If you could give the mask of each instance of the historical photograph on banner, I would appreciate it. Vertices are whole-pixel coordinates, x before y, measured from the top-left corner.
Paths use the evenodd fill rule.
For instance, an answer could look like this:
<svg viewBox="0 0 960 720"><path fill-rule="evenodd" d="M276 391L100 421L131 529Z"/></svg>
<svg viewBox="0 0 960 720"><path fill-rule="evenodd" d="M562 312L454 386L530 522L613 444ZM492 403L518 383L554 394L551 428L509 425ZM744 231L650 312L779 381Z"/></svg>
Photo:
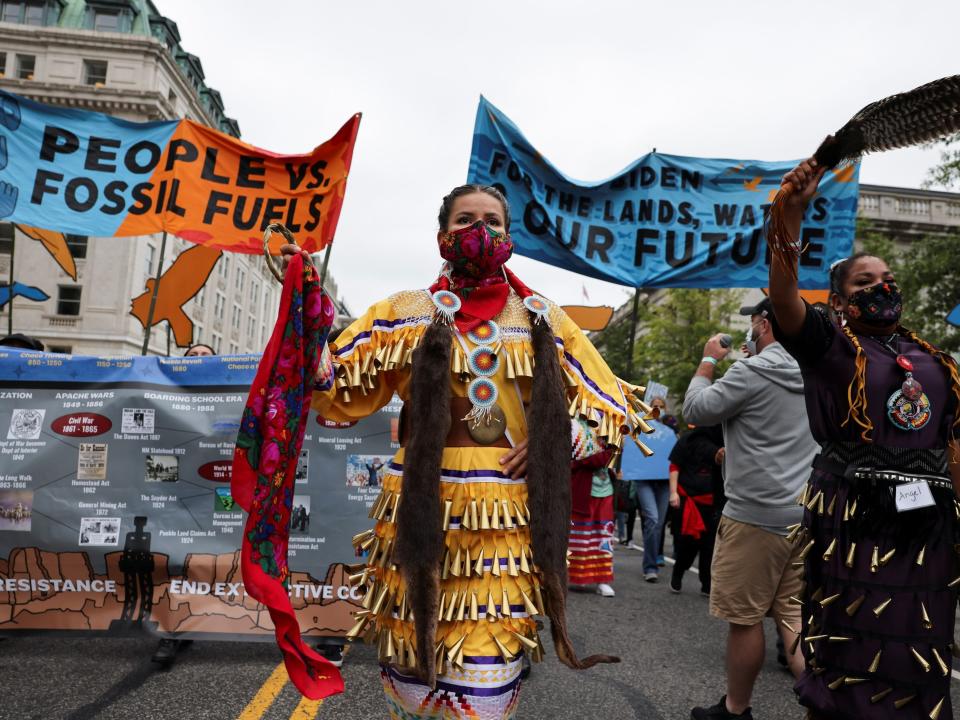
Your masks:
<svg viewBox="0 0 960 720"><path fill-rule="evenodd" d="M173 483L179 481L179 462L177 457L173 455L157 455L149 454L145 456L144 465L144 469L145 473L144 478L146 482L166 482Z"/></svg>
<svg viewBox="0 0 960 720"><path fill-rule="evenodd" d="M77 480L106 480L108 446L104 443L81 443L79 447L77 473Z"/></svg>
<svg viewBox="0 0 960 720"><path fill-rule="evenodd" d="M121 428L123 433L133 434L140 433L150 434L154 433L154 409L123 408Z"/></svg>
<svg viewBox="0 0 960 720"><path fill-rule="evenodd" d="M79 541L80 546L112 546L118 544L119 532L121 519L117 517L83 517L81 521Z"/></svg>
<svg viewBox="0 0 960 720"><path fill-rule="evenodd" d="M33 499L33 492L17 490L16 491L0 490L0 531L31 531L31 522Z"/></svg>
<svg viewBox="0 0 960 720"><path fill-rule="evenodd" d="M18 408L13 410L7 435L7 439L24 440L37 440L40 436L43 426L43 422L46 410L42 409L22 409Z"/></svg>
<svg viewBox="0 0 960 720"><path fill-rule="evenodd" d="M309 468L309 455L310 451L307 449L302 449L299 456L295 474L295 484L305 484L308 482Z"/></svg>
<svg viewBox="0 0 960 720"><path fill-rule="evenodd" d="M310 512L311 498L307 495L294 495L293 502L293 507L291 517L291 532L302 533L307 533L310 529Z"/></svg>
<svg viewBox="0 0 960 720"><path fill-rule="evenodd" d="M362 455L356 455L350 454L347 459L346 474L346 482L349 487L379 487L382 483L382 477L385 464L380 456Z"/></svg>

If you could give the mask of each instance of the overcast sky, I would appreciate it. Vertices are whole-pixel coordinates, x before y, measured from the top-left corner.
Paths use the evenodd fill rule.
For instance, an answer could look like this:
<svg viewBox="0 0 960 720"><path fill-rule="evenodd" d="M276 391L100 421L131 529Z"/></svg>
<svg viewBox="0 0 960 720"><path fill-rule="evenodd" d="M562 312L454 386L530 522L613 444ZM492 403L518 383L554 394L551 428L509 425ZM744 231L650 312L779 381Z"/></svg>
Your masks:
<svg viewBox="0 0 960 720"><path fill-rule="evenodd" d="M201 57L208 84L222 92L228 115L238 119L244 141L278 152L305 152L329 137L356 111L364 113L331 260L332 271L353 313L397 290L427 286L435 277L440 263L435 244L436 212L443 194L465 181L477 102L482 93L512 119L534 145L562 172L582 180L604 180L650 150L683 155L784 161L810 154L824 137L869 102L960 70L957 36L960 2L839 2L654 2L489 0L485 2L354 0L231 0L155 0L161 12L178 22L184 49ZM593 304L620 304L632 291L516 256L509 264L527 284L560 303L581 303L584 285ZM940 151L913 149L866 157L860 174L863 183L919 187Z"/></svg>

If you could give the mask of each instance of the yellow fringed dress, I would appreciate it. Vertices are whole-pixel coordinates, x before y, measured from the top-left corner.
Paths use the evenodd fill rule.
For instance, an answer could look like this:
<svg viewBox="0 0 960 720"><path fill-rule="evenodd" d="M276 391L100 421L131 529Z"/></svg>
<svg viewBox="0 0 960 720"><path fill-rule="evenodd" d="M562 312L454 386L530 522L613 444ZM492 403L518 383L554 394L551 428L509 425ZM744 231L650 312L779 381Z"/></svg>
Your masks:
<svg viewBox="0 0 960 720"><path fill-rule="evenodd" d="M500 459L509 449L479 445L443 448L440 491L446 549L441 576L437 647L427 651L437 653L438 685L433 693L396 669L415 666L416 646L412 612L407 603L403 578L390 558L396 532L393 522L401 491L405 449L401 448L385 469L381 492L370 512L376 526L354 538L355 545L367 553L365 568L351 579L366 587L364 608L351 635L376 643L384 670L384 681L393 718L503 718L512 716L518 688L519 658L524 650L536 661L542 652L533 615L542 614L543 604L531 553L526 481L512 479L501 472ZM339 336L332 354L336 380L329 390L314 393L312 407L323 417L340 422L362 419L386 405L394 394L407 401L412 355L428 325L433 322L435 307L428 290L401 292L374 305ZM551 303L549 317L567 384L571 415L586 419L604 441L619 446L627 432L648 431L649 408L631 394L640 389L618 380L583 333L559 307ZM506 420L506 438L512 446L528 436L524 408L530 397L533 369L529 313L512 289L502 312L494 319L500 338L493 346L501 360L493 379ZM454 329L450 378L452 398L465 398L471 375L467 358L476 345Z"/></svg>

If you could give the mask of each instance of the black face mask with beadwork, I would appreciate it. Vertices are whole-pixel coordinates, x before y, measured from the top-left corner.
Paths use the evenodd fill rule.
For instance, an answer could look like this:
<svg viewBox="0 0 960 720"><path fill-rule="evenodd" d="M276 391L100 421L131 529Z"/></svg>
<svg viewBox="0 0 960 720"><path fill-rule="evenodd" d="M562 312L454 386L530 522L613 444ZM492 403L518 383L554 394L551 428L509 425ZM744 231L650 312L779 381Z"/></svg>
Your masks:
<svg viewBox="0 0 960 720"><path fill-rule="evenodd" d="M902 311L902 295L899 288L895 282L881 282L853 293L848 299L847 316L867 326L882 327L893 325L899 322Z"/></svg>

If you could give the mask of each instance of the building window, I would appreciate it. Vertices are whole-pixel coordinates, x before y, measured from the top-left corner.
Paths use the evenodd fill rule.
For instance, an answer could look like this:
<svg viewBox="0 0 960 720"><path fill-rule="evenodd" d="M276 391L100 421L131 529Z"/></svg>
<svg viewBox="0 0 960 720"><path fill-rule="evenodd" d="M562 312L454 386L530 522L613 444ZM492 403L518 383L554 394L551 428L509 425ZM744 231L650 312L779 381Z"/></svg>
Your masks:
<svg viewBox="0 0 960 720"><path fill-rule="evenodd" d="M880 197L877 195L869 195L865 194L860 196L859 200L860 206L863 210L876 211L880 209Z"/></svg>
<svg viewBox="0 0 960 720"><path fill-rule="evenodd" d="M204 284L200 289L195 298L195 302L197 306L202 308L204 304L206 286Z"/></svg>
<svg viewBox="0 0 960 720"><path fill-rule="evenodd" d="M26 80L34 80L35 64L35 56L31 55L25 55L17 54L16 56L17 66L17 73L16 75L17 79Z"/></svg>
<svg viewBox="0 0 960 720"><path fill-rule="evenodd" d="M6 73L6 60L7 54L4 52L0 52L0 77L5 77Z"/></svg>
<svg viewBox="0 0 960 720"><path fill-rule="evenodd" d="M193 333L192 344L197 344L202 343L203 329L202 325L195 324Z"/></svg>
<svg viewBox="0 0 960 720"><path fill-rule="evenodd" d="M230 353L231 355L235 355L239 353L239 347L237 343L231 342L230 345Z"/></svg>
<svg viewBox="0 0 960 720"><path fill-rule="evenodd" d="M918 215L929 215L930 211L930 202L925 200L906 198L897 198L895 202L896 211L901 214Z"/></svg>
<svg viewBox="0 0 960 720"><path fill-rule="evenodd" d="M80 314L81 286L67 286L63 285L58 287L57 314L67 316L77 316Z"/></svg>
<svg viewBox="0 0 960 720"><path fill-rule="evenodd" d="M247 334L247 338L248 342L254 341L255 337L255 331L256 319L254 315L248 315Z"/></svg>
<svg viewBox="0 0 960 720"><path fill-rule="evenodd" d="M948 217L955 218L960 218L960 202L948 202L946 205L946 213Z"/></svg>
<svg viewBox="0 0 960 720"><path fill-rule="evenodd" d="M153 245L147 244L147 251L145 261L145 267L144 269L146 277L153 277L153 267L156 249Z"/></svg>
<svg viewBox="0 0 960 720"><path fill-rule="evenodd" d="M107 72L107 61L97 60L83 60L84 80L84 84L95 86L102 86L106 84Z"/></svg>
<svg viewBox="0 0 960 720"><path fill-rule="evenodd" d="M259 299L259 283L256 279L252 279L251 284L251 293L250 297L251 303L255 306Z"/></svg>
<svg viewBox="0 0 960 720"><path fill-rule="evenodd" d="M222 321L223 319L224 310L225 298L223 294L218 292L216 296L215 303L214 314L216 319Z"/></svg>
<svg viewBox="0 0 960 720"><path fill-rule="evenodd" d="M232 326L235 330L239 330L241 325L241 320L242 310L240 306L234 305L232 313Z"/></svg>
<svg viewBox="0 0 960 720"><path fill-rule="evenodd" d="M217 333L212 333L211 338L211 345L215 353L216 354L220 354L221 348L221 336Z"/></svg>
<svg viewBox="0 0 960 720"><path fill-rule="evenodd" d="M88 237L84 235L78 235L66 234L65 239L72 256L76 259L86 258L88 246Z"/></svg>
<svg viewBox="0 0 960 720"><path fill-rule="evenodd" d="M224 253L221 258L219 262L219 266L218 270L220 277L226 278L229 277L230 259L229 254Z"/></svg>
<svg viewBox="0 0 960 720"><path fill-rule="evenodd" d="M236 277L235 287L236 291L240 292L244 291L243 290L245 279L245 273L243 269L238 267Z"/></svg>
<svg viewBox="0 0 960 720"><path fill-rule="evenodd" d="M72 354L72 346L54 345L50 345L46 347L46 351L50 353L65 354Z"/></svg>
<svg viewBox="0 0 960 720"><path fill-rule="evenodd" d="M14 234L14 227L12 223L0 223L0 254L11 254L13 248Z"/></svg>
<svg viewBox="0 0 960 720"><path fill-rule="evenodd" d="M18 0L2 2L2 13L0 13L0 19L5 22L37 26L56 25L59 20L61 5L57 0Z"/></svg>
<svg viewBox="0 0 960 720"><path fill-rule="evenodd" d="M129 8L119 8L107 6L99 6L95 3L88 3L86 11L85 22L86 29L102 32L114 32L125 33L130 32L132 27L133 13Z"/></svg>

